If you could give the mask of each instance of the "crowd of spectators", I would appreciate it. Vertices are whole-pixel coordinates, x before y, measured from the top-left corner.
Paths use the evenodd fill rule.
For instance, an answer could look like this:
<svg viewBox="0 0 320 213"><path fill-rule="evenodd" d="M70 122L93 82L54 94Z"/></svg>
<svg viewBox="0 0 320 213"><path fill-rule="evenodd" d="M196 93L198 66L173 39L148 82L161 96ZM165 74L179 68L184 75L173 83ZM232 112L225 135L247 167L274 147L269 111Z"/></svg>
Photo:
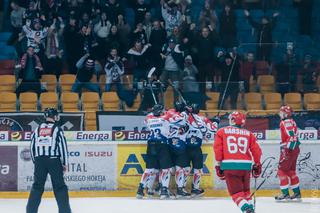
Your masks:
<svg viewBox="0 0 320 213"><path fill-rule="evenodd" d="M271 56L273 44L272 33L274 27L277 23L277 12L257 20L253 19L249 10L239 1L225 1L203 0L204 4L199 14L193 15L192 0L90 0L32 0L26 1L12 0L10 13L12 35L9 42L16 47L17 52L21 59L21 70L19 76L23 80L16 92L31 90L42 91L39 81L41 74L54 74L58 77L63 72L76 74L76 79L72 88L73 92L80 92L83 87L96 92L102 92L100 86L89 82L95 74L98 79L101 74L106 74L106 82L105 91L110 91L114 84L117 90L123 90L121 75L133 74L133 84L134 94L139 90L138 82L145 80L148 70L153 66L157 67L156 77L167 86L169 81L179 86L186 92L204 92L206 88L205 82L223 82L218 86L212 88L220 91L224 91L228 79L232 82L229 86L225 98L230 96L232 101L231 105L235 109L239 86L237 82L244 81L244 91L249 91L250 76L257 80L255 60L265 60L271 65ZM294 47L289 45L283 60L274 66L277 71L276 80L279 84L278 89L282 93L296 90L297 74L303 75L304 91L312 91L316 90L315 84L318 74L317 66L311 60L311 56L307 54L302 61L294 54ZM245 8L244 15L255 30L257 35L256 46L256 52L237 53L238 42L235 7ZM306 15L307 9L298 8L301 20L309 23L300 29L301 34L310 34L310 21ZM264 11L280 2L278 1L261 1ZM133 20L126 20L127 16L126 8L131 8ZM218 15L215 8L219 6L223 9ZM310 12L310 1L301 0L308 6ZM32 82L30 88L23 84Z"/></svg>

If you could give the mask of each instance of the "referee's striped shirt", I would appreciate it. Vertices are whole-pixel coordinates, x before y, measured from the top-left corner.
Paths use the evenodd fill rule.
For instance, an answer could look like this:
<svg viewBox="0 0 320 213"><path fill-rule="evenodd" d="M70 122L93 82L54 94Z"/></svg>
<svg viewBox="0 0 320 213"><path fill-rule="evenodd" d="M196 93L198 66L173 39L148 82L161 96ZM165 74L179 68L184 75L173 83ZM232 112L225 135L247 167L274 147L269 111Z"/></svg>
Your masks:
<svg viewBox="0 0 320 213"><path fill-rule="evenodd" d="M60 158L62 165L66 166L68 163L68 151L66 139L64 135L63 130L58 126L51 122L45 122L47 123L42 123L34 132L32 135L31 142L31 148L30 146L31 153L31 157L34 163L36 157L42 156L55 157Z"/></svg>

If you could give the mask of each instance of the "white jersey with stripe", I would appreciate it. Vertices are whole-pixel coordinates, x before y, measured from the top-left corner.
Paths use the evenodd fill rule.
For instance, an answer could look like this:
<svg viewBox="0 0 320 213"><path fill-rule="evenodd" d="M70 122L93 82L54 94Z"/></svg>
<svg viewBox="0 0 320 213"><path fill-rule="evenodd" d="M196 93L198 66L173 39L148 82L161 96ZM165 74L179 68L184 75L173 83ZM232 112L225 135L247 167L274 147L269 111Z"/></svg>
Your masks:
<svg viewBox="0 0 320 213"><path fill-rule="evenodd" d="M168 120L167 120L165 116L155 116L151 113L149 114L148 114L144 122L147 128L150 132L148 139L148 141L161 142L167 142L167 138L169 137L169 129L170 125Z"/></svg>

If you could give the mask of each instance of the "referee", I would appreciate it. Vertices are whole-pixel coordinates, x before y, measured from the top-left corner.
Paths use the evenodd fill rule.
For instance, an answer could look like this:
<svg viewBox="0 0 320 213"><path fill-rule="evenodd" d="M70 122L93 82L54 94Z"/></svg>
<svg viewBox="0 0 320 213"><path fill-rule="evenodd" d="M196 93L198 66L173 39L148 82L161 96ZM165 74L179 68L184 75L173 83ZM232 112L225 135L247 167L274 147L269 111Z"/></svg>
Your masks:
<svg viewBox="0 0 320 213"><path fill-rule="evenodd" d="M41 200L42 195L44 191L44 187L48 173L50 174L54 193L59 209L59 213L71 213L71 209L69 203L68 189L64 181L63 174L66 171L68 162L68 152L66 140L62 129L57 125L57 121L59 121L59 114L55 108L46 108L44 112L45 122L39 125L39 126L34 132L31 139L31 156L34 163L34 180L27 204L27 213L37 213Z"/></svg>

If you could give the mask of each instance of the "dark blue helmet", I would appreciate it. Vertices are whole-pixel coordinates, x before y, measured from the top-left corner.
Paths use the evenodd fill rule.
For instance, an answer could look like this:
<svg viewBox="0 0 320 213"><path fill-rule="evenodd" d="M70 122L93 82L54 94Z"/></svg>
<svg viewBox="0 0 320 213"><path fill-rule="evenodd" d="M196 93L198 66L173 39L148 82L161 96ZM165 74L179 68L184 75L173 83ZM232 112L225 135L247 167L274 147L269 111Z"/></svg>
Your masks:
<svg viewBox="0 0 320 213"><path fill-rule="evenodd" d="M155 116L159 116L163 113L164 109L164 106L160 104L157 104L153 106L152 111L153 115Z"/></svg>
<svg viewBox="0 0 320 213"><path fill-rule="evenodd" d="M200 108L198 104L194 103L192 105L191 103L192 113L197 114L200 112Z"/></svg>
<svg viewBox="0 0 320 213"><path fill-rule="evenodd" d="M177 101L176 100L174 107L177 112L183 112L185 109L185 104L181 102Z"/></svg>
<svg viewBox="0 0 320 213"><path fill-rule="evenodd" d="M52 107L48 107L50 108L46 108L44 111L44 117L47 118L51 118L55 119L55 116L58 116L59 114L56 108Z"/></svg>

